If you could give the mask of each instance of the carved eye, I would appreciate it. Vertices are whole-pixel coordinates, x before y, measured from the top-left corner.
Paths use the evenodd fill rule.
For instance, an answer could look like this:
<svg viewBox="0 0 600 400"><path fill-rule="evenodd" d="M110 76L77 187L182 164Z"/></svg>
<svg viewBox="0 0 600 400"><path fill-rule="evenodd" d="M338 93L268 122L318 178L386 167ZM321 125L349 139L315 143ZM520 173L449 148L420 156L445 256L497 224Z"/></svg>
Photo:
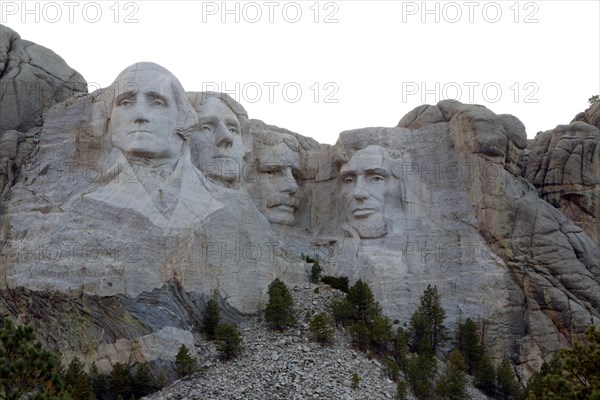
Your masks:
<svg viewBox="0 0 600 400"><path fill-rule="evenodd" d="M239 129L236 126L232 125L228 127L229 131L235 134L238 134L239 133Z"/></svg>
<svg viewBox="0 0 600 400"><path fill-rule="evenodd" d="M377 183L386 181L385 180L384 176L376 175L371 178L372 183L373 182L377 182Z"/></svg>
<svg viewBox="0 0 600 400"><path fill-rule="evenodd" d="M344 177L344 183L347 184L352 184L354 182L354 178L350 177L346 177L345 179Z"/></svg>
<svg viewBox="0 0 600 400"><path fill-rule="evenodd" d="M210 125L204 125L200 127L200 132L208 133L212 132L212 126Z"/></svg>
<svg viewBox="0 0 600 400"><path fill-rule="evenodd" d="M166 104L163 100L156 98L154 100L153 98L152 105L154 106L165 107L166 105Z"/></svg>
<svg viewBox="0 0 600 400"><path fill-rule="evenodd" d="M132 105L133 103L133 101L128 99L123 99L118 105L122 107L128 107Z"/></svg>

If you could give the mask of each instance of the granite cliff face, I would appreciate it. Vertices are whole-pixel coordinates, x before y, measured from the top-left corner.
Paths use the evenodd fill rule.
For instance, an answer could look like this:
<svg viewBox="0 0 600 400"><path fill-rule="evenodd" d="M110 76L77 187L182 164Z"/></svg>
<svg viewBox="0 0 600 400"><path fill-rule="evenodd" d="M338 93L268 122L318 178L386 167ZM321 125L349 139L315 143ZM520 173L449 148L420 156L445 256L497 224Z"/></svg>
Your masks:
<svg viewBox="0 0 600 400"><path fill-rule="evenodd" d="M81 75L71 68L54 52L44 47L23 39L15 32L6 26L0 25L0 102L2 106L0 110L0 195L4 194L6 188L14 183L14 179L22 165L39 139L39 135L45 114L53 105L75 94L87 92L87 84Z"/></svg>
<svg viewBox="0 0 600 400"><path fill-rule="evenodd" d="M586 232L596 243L600 245L600 226L598 222L600 218L600 101L596 101L583 114L580 118L576 118L570 125L560 125L552 130L538 133L533 141L526 173L526 177L536 188L541 197L560 210Z"/></svg>
<svg viewBox="0 0 600 400"><path fill-rule="evenodd" d="M78 94L53 106L45 116L36 151L28 152L0 204L0 313L35 323L50 344L62 349L67 358L77 353L107 369L115 362L150 361L158 364L171 363L180 343L193 347L206 300L217 297L227 319L238 320L265 307L267 285L277 276L290 285L303 285L308 279L308 267L300 257L307 254L319 259L327 274L367 280L388 316L407 322L427 284L438 285L448 316L447 326L452 330L460 317L477 321L494 358L508 357L525 377L555 350L579 337L588 325L600 323L600 253L594 232L569 207L544 201L544 187L563 193L552 185L571 183L572 195L590 199L576 204L596 210L598 175L598 128L582 122L574 123L577 133L544 140L540 133L527 158L525 126L513 115L497 115L482 106L449 101L420 106L403 117L397 127L357 129L341 133L336 145L322 145L308 137L249 118L241 105L225 94L186 92L175 76L155 63L137 63L123 70L111 87L89 94ZM571 181L550 176L564 164L572 165ZM557 157L557 149L568 147L571 157Z"/></svg>

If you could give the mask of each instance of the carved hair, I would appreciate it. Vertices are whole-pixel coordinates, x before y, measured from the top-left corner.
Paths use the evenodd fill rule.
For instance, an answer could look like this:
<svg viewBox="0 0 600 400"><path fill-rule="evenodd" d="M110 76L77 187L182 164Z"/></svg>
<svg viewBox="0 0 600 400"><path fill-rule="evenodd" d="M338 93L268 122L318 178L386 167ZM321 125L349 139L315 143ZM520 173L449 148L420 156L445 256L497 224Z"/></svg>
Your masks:
<svg viewBox="0 0 600 400"><path fill-rule="evenodd" d="M275 146L282 143L286 144L293 152L299 153L301 149L300 143L298 141L294 136L287 134L277 132L273 131L260 131L254 133L254 138L255 146L256 148L256 144L260 144L264 146Z"/></svg>
<svg viewBox="0 0 600 400"><path fill-rule="evenodd" d="M152 72L165 77L169 80L178 112L176 127L176 133L184 139L186 139L190 132L192 127L196 125L197 121L196 113L189 101L186 93L178 79L169 71L165 68L155 63L149 62L140 62L131 65L123 70L117 77L110 87L103 90L100 96L100 100L103 101L106 107L105 111L107 117L104 129L104 133L108 132L109 121L117 96L129 90L135 90L136 86L134 82L130 81L132 75L139 72Z"/></svg>

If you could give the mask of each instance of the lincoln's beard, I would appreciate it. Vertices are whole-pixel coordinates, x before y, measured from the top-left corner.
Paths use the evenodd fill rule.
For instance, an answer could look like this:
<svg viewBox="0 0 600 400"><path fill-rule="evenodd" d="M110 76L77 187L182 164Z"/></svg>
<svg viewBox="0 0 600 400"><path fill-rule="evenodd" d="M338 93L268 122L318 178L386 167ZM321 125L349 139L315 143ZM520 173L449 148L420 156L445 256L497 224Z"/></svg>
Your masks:
<svg viewBox="0 0 600 400"><path fill-rule="evenodd" d="M350 224L354 228L355 228L361 238L366 239L371 239L383 237L387 234L387 227L382 214L376 214L378 215L373 215L369 218L363 220L359 219L353 219Z"/></svg>

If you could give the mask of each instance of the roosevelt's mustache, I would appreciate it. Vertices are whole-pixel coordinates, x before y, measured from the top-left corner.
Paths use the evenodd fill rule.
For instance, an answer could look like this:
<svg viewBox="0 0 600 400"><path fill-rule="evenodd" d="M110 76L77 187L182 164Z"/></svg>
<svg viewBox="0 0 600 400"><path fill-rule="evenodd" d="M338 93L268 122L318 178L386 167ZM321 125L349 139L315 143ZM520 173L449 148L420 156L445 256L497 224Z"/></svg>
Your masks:
<svg viewBox="0 0 600 400"><path fill-rule="evenodd" d="M289 206L294 208L298 208L300 204L300 201L293 197L285 196L279 196L269 199L267 202L267 208L276 207L274 206L284 205Z"/></svg>

